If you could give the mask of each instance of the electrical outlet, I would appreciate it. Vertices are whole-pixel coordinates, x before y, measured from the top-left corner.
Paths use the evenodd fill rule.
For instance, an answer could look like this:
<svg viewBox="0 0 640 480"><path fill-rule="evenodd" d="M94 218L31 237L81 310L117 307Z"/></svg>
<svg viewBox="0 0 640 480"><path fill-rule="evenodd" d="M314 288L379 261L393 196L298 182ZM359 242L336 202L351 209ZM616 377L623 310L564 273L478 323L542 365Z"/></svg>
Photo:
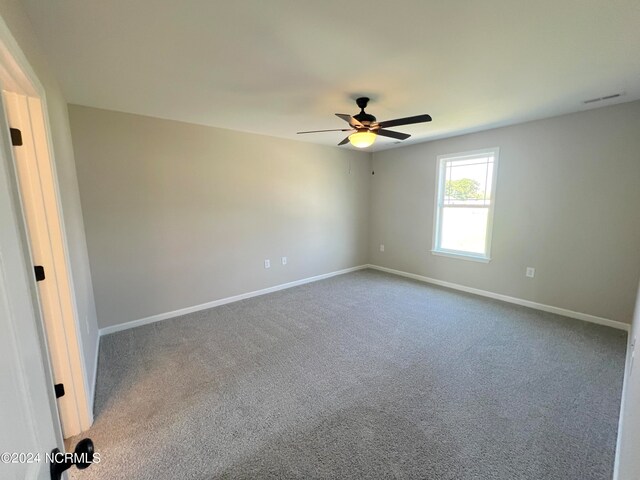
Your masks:
<svg viewBox="0 0 640 480"><path fill-rule="evenodd" d="M288 261L286 256L285 256L281 258L282 265L287 265L287 261Z"/></svg>
<svg viewBox="0 0 640 480"><path fill-rule="evenodd" d="M267 259L265 260L264 261L264 268L267 269L271 267L270 261L271 260Z"/></svg>
<svg viewBox="0 0 640 480"><path fill-rule="evenodd" d="M385 247L384 244L380 244L379 248L380 252L384 252L385 251Z"/></svg>
<svg viewBox="0 0 640 480"><path fill-rule="evenodd" d="M535 277L535 268L533 267L527 267L526 270L526 277L533 278Z"/></svg>

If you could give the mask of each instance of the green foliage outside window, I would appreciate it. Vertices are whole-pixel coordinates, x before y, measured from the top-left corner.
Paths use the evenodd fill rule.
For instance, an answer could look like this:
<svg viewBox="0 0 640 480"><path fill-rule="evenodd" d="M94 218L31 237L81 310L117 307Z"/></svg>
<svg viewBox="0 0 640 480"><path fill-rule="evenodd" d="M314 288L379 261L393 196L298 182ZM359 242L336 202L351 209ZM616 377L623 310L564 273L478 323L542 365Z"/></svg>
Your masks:
<svg viewBox="0 0 640 480"><path fill-rule="evenodd" d="M467 178L455 180L447 180L445 186L445 198L448 198L458 200L469 200L484 199L484 193L480 191L480 183L475 180Z"/></svg>

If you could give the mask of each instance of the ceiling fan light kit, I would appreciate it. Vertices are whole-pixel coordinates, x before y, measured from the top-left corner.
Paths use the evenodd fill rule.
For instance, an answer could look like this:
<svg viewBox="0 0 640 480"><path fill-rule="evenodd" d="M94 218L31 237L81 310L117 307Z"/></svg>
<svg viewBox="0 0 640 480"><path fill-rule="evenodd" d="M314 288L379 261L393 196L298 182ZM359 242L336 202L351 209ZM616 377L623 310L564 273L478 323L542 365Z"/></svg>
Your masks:
<svg viewBox="0 0 640 480"><path fill-rule="evenodd" d="M340 142L339 146L349 143L358 148L365 148L371 146L380 135L398 140L405 140L411 135L386 129L386 127L392 127L420 123L429 122L433 119L427 114L425 114L380 122L377 122L376 117L364 111L369 101L368 97L361 97L356 100L357 105L361 109L360 113L353 116L346 114L335 114L340 118L349 123L350 128L346 129L340 129L320 130L299 132L297 133L302 134L339 131L346 132L353 132Z"/></svg>
<svg viewBox="0 0 640 480"><path fill-rule="evenodd" d="M364 148L368 147L374 143L376 139L376 134L369 131L360 131L349 135L349 142L355 147L360 148Z"/></svg>

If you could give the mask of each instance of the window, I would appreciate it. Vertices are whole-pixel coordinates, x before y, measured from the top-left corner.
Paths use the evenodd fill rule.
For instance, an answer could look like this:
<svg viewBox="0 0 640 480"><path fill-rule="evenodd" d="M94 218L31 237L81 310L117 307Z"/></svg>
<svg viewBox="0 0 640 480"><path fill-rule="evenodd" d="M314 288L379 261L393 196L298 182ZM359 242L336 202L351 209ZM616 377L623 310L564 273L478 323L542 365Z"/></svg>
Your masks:
<svg viewBox="0 0 640 480"><path fill-rule="evenodd" d="M490 249L495 187L499 148L490 149L443 156L438 157L438 177L434 233L434 245L431 253L485 262L490 261Z"/></svg>

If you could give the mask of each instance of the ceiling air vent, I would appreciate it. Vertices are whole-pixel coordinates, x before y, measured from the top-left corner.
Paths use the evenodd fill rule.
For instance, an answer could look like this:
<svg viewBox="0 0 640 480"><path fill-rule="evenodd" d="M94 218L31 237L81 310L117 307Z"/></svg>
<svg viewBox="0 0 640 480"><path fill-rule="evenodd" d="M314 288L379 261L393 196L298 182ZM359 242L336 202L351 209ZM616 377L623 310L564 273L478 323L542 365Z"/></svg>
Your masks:
<svg viewBox="0 0 640 480"><path fill-rule="evenodd" d="M583 104L591 104L603 101L609 100L620 97L623 93L614 93L616 94L612 94L583 101Z"/></svg>

